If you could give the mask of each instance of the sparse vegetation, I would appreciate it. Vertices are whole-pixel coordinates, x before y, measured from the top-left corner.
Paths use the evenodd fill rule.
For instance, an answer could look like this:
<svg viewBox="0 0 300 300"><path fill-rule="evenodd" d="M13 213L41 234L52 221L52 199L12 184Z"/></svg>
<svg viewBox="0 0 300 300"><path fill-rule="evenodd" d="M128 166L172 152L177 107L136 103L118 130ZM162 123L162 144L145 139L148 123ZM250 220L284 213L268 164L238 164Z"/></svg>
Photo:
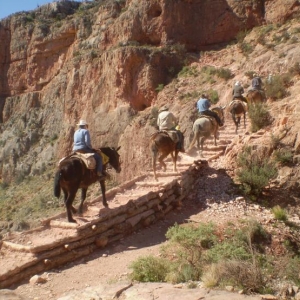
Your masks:
<svg viewBox="0 0 300 300"><path fill-rule="evenodd" d="M189 76L197 77L199 74L199 72L196 67L194 67L184 66L180 72L178 73L178 77L191 77Z"/></svg>
<svg viewBox="0 0 300 300"><path fill-rule="evenodd" d="M205 73L211 76L215 76L214 75L227 81L228 80L231 78L232 78L232 73L230 69L222 68L217 68L210 66L205 66L201 69L201 73Z"/></svg>
<svg viewBox="0 0 300 300"><path fill-rule="evenodd" d="M158 92L161 92L163 90L164 86L164 84L159 84L155 90Z"/></svg>
<svg viewBox="0 0 300 300"><path fill-rule="evenodd" d="M293 162L293 153L289 150L283 149L279 149L274 151L274 155L275 161L283 165L287 165Z"/></svg>
<svg viewBox="0 0 300 300"><path fill-rule="evenodd" d="M281 99L288 95L288 88L291 82L291 76L288 72L287 74L279 75L273 75L270 80L265 82L265 88L266 96L269 98L276 100Z"/></svg>
<svg viewBox="0 0 300 300"><path fill-rule="evenodd" d="M176 225L170 228L167 233L168 243L161 248L161 254L159 258L155 257L143 257L139 259L130 266L133 270L131 278L141 281L165 281L174 283L183 282L193 282L201 279L205 286L210 288L215 287L224 287L227 285L231 285L247 291L264 293L272 291L272 284L267 280L274 276L275 268L270 268L270 264L276 265L277 257L272 258L265 253L264 246L269 245L271 235L256 221L252 219L241 220L240 224L228 224L223 230L227 237L220 239L220 229L214 223L204 224L206 223L194 224ZM288 259L286 256L284 265L289 265L289 270L285 272L281 271L280 277L288 276L293 282L297 282L297 276L292 276L295 267L291 265L295 259ZM299 259L297 262L296 266L299 266Z"/></svg>
<svg viewBox="0 0 300 300"><path fill-rule="evenodd" d="M275 219L282 221L287 221L287 219L288 219L286 210L282 208L278 205L277 205L272 208L272 211L274 215Z"/></svg>
<svg viewBox="0 0 300 300"><path fill-rule="evenodd" d="M210 89L205 93L207 93L212 104L216 104L219 100L218 92L215 90Z"/></svg>
<svg viewBox="0 0 300 300"><path fill-rule="evenodd" d="M262 154L257 151L253 151L250 147L244 147L243 151L239 154L237 162L239 169L237 172L237 177L242 186L242 189L245 194L252 194L257 196L261 194L263 190L268 184L271 179L277 177L277 170L274 162L270 161L269 156Z"/></svg>
<svg viewBox="0 0 300 300"><path fill-rule="evenodd" d="M255 132L271 124L272 120L268 109L267 108L266 104L262 103L258 103L254 105L249 105L249 116L251 124L251 132Z"/></svg>

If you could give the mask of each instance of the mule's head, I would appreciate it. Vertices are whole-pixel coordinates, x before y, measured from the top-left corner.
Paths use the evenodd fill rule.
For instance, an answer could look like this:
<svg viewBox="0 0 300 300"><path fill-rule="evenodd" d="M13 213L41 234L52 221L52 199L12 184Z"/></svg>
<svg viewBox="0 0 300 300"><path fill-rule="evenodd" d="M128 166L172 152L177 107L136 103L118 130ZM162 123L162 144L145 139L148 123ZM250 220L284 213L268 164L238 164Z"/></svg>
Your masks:
<svg viewBox="0 0 300 300"><path fill-rule="evenodd" d="M113 150L111 152L111 156L109 158L109 164L115 169L117 173L120 173L121 171L121 158L119 152L118 154L118 150L122 147L120 146L116 149L113 147L109 149Z"/></svg>
<svg viewBox="0 0 300 300"><path fill-rule="evenodd" d="M101 148L101 149L105 155L106 154L109 158L109 164L114 168L117 173L120 173L121 171L121 161L120 156L118 152L119 148L120 150L120 145L116 150L114 147Z"/></svg>

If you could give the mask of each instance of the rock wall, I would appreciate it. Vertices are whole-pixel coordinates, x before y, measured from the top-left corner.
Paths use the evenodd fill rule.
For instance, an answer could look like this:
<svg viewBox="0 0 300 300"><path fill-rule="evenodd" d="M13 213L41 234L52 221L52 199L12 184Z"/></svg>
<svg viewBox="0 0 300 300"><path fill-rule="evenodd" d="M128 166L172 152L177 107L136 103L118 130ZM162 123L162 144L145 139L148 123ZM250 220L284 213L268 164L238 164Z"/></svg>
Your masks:
<svg viewBox="0 0 300 300"><path fill-rule="evenodd" d="M106 0L81 3L70 1L57 2L42 6L34 11L18 13L0 21L0 135L0 175L5 182L9 182L17 176L40 175L45 168L54 166L57 160L71 151L73 133L77 122L81 117L88 120L94 147L103 146L122 146L123 160L128 162L120 180L145 168L150 159L147 155L143 164L137 163L135 171L131 166L132 156L147 152L147 139L141 139L140 136L148 136L143 126L146 115L137 113L161 101L157 98L157 88L168 84L177 74L186 63L191 51L196 52L221 46L235 39L237 33L265 23L292 18L300 12L296 2L289 0L284 4L279 0L274 1L260 0L255 2L246 0L236 1L232 0L190 1L147 0L115 1ZM130 132L134 125L136 137L139 141L134 151L126 151L132 144L129 135L123 136L124 132ZM137 115L139 120L134 124Z"/></svg>

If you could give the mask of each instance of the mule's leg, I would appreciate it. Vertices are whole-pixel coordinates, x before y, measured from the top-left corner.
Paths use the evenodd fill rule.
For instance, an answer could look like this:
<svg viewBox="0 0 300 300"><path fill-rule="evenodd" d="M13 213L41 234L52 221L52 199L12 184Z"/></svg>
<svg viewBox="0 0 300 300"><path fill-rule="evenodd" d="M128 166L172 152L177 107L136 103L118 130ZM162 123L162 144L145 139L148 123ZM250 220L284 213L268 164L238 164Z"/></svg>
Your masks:
<svg viewBox="0 0 300 300"><path fill-rule="evenodd" d="M67 197L68 199L68 194L67 190L63 189L64 197L64 203L66 206ZM72 204L71 209L71 210L73 214L77 213L77 210L76 209Z"/></svg>
<svg viewBox="0 0 300 300"><path fill-rule="evenodd" d="M83 205L84 201L86 198L87 190L86 188L82 188L81 191L81 201L78 209L78 213L81 215L83 212Z"/></svg>
<svg viewBox="0 0 300 300"><path fill-rule="evenodd" d="M214 145L217 146L217 137L218 133L217 129L214 133Z"/></svg>
<svg viewBox="0 0 300 300"><path fill-rule="evenodd" d="M168 154L161 154L158 159L159 162L162 167L164 172L166 171L166 165L163 160L167 157Z"/></svg>
<svg viewBox="0 0 300 300"><path fill-rule="evenodd" d="M176 149L174 154L174 158L172 155L173 160L174 172L177 172L177 159L179 151L179 150Z"/></svg>
<svg viewBox="0 0 300 300"><path fill-rule="evenodd" d="M244 128L246 128L246 115L245 111L243 115L244 121Z"/></svg>
<svg viewBox="0 0 300 300"><path fill-rule="evenodd" d="M102 202L104 206L104 207L108 207L107 201L106 198L106 189L105 180L101 180L100 183L102 194Z"/></svg>
<svg viewBox="0 0 300 300"><path fill-rule="evenodd" d="M76 195L77 190L72 190L70 191L69 192L67 198L65 202L65 206L66 206L68 222L76 223L77 222L73 219L72 214L72 207L74 206L72 206L74 199Z"/></svg>
<svg viewBox="0 0 300 300"><path fill-rule="evenodd" d="M158 179L157 178L156 169L156 165L157 155L155 154L152 159L152 166L155 180L157 181Z"/></svg>
<svg viewBox="0 0 300 300"><path fill-rule="evenodd" d="M152 166L155 180L158 181L156 171L156 166L157 156L158 152L157 151L153 146L152 148Z"/></svg>
<svg viewBox="0 0 300 300"><path fill-rule="evenodd" d="M205 138L203 135L200 139L200 156L203 157L203 150Z"/></svg>
<svg viewBox="0 0 300 300"><path fill-rule="evenodd" d="M177 168L176 163L178 154L178 150L175 150L175 153L171 152L171 155L173 163L173 171L176 172L177 172Z"/></svg>
<svg viewBox="0 0 300 300"><path fill-rule="evenodd" d="M236 135L238 130L238 126L235 116L235 115L232 111L231 115L232 113L232 118L235 125L235 133Z"/></svg>
<svg viewBox="0 0 300 300"><path fill-rule="evenodd" d="M194 136L192 141L189 146L188 151L192 149L197 139L196 134L194 131Z"/></svg>

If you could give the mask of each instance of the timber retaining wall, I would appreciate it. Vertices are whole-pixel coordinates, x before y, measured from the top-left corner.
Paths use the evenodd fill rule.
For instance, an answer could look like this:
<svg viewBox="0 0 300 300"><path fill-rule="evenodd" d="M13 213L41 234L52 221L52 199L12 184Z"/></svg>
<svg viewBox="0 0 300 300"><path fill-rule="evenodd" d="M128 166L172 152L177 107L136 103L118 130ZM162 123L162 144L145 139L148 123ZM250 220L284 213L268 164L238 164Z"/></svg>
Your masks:
<svg viewBox="0 0 300 300"><path fill-rule="evenodd" d="M11 286L42 272L56 268L82 257L87 256L97 249L105 247L113 242L115 242L137 230L150 225L155 222L164 218L172 210L182 206L185 198L193 188L194 183L198 176L202 161L196 161L169 181L161 185L158 185L156 190L148 192L141 196L131 199L125 204L112 209L105 209L101 210L97 217L83 224L78 224L65 222L65 213L60 214L43 221L41 226L32 230L19 233L12 233L6 238L0 242L1 265L0 272L0 288L6 288ZM117 193L121 193L147 177L147 174L107 191L107 197L114 197ZM99 198L91 202L99 201ZM40 239L35 240L36 235Z"/></svg>

